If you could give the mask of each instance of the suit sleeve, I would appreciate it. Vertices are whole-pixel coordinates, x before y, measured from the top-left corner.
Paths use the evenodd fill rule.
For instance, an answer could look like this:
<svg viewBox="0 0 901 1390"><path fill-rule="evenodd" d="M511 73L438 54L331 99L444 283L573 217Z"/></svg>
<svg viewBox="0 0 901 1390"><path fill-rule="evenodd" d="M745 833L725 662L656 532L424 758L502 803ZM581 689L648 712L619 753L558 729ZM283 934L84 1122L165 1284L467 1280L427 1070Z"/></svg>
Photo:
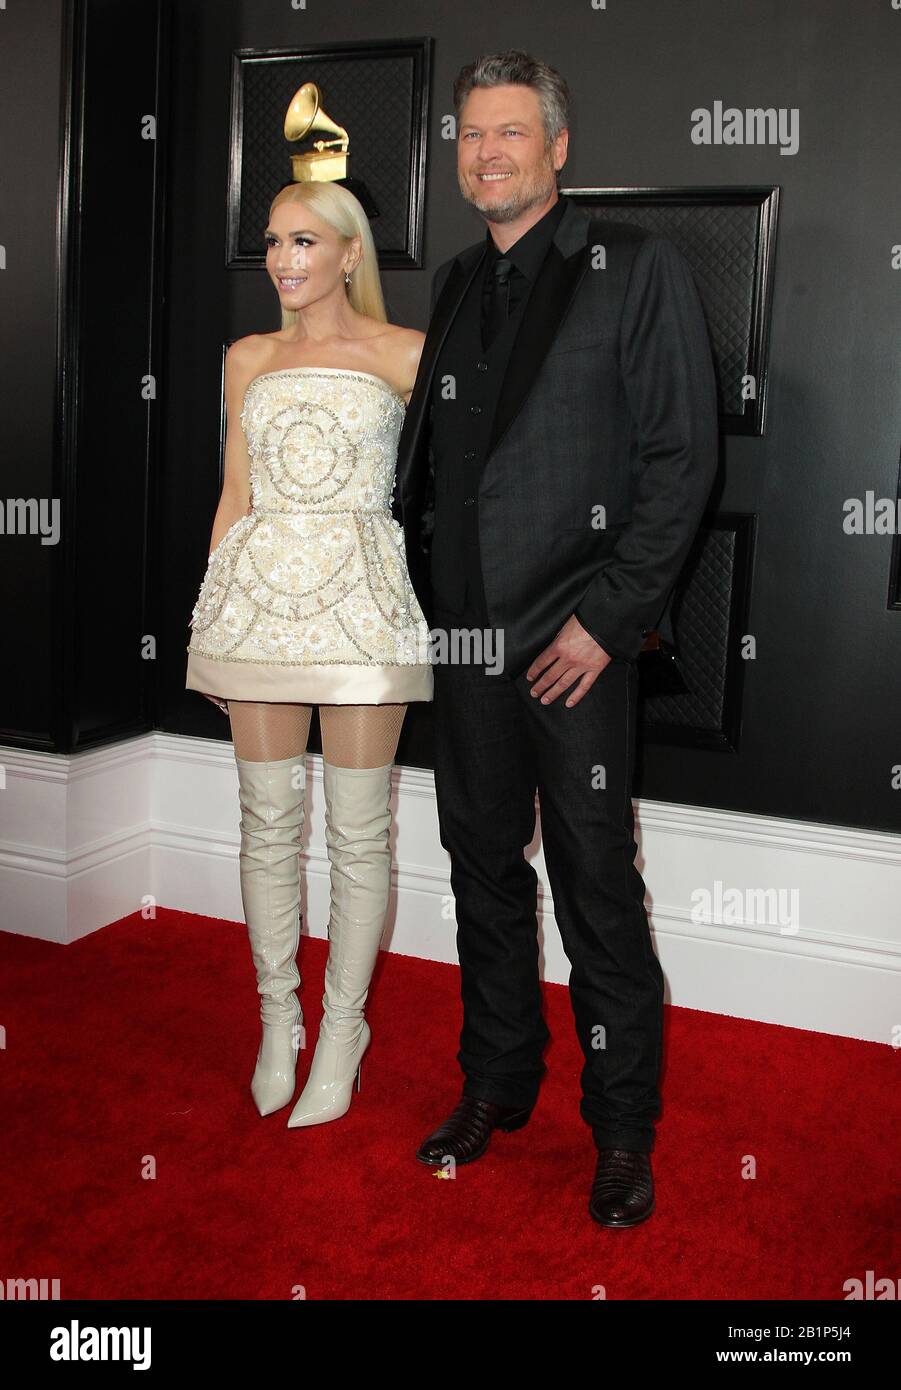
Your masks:
<svg viewBox="0 0 901 1390"><path fill-rule="evenodd" d="M614 551L574 609L577 619L611 656L636 659L647 635L654 630L695 537L716 473L718 430L716 387L708 335L698 292L688 263L670 240L652 234L643 241L635 255L624 298L620 329L620 368L637 444L630 521L617 541Z"/></svg>

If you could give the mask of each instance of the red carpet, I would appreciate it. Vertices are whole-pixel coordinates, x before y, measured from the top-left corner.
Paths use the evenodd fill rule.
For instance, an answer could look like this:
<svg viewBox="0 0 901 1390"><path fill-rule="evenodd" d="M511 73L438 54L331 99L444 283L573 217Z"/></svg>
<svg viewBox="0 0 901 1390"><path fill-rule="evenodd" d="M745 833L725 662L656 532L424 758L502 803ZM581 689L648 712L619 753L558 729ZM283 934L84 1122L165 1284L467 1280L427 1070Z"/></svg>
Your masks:
<svg viewBox="0 0 901 1390"><path fill-rule="evenodd" d="M455 1058L460 1016L456 968L382 954L368 1011L374 1037L349 1114L334 1124L291 1132L284 1126L290 1109L260 1119L248 1089L259 1036L255 984L244 927L162 910L156 923L131 917L66 948L0 933L6 1049L1 1054L4 1126L0 1277L59 1277L62 1298L291 1299L300 1284L310 1299L591 1299L600 1284L609 1299L840 1299L848 1278L901 1274L897 1186L899 1053L888 1047L679 1009L667 1009L663 1111L654 1158L658 1211L635 1230L609 1231L592 1224L585 1208L594 1159L590 1133L578 1115L578 1051L565 987L546 986L549 1072L530 1125L515 1134L496 1136L486 1157L444 1181L412 1158L416 1145L458 1099L460 1077ZM325 943L304 938L299 952L309 1050L301 1055L298 1094L319 1024ZM756 1159L756 1180L741 1179L747 1154Z"/></svg>

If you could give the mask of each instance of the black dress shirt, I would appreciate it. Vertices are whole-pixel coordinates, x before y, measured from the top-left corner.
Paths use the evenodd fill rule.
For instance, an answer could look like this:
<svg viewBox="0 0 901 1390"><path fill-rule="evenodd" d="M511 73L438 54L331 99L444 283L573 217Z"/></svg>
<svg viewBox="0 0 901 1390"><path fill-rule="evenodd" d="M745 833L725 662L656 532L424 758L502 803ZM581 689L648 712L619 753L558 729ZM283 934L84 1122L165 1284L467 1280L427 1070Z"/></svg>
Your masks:
<svg viewBox="0 0 901 1390"><path fill-rule="evenodd" d="M503 256L513 263L509 278L509 295L507 303L507 318L514 317L520 312L547 253L565 207L564 203L559 197L553 206L505 252L498 250L490 231L486 229L487 248L482 275L482 327L484 332L487 320L487 306L491 291L493 265Z"/></svg>

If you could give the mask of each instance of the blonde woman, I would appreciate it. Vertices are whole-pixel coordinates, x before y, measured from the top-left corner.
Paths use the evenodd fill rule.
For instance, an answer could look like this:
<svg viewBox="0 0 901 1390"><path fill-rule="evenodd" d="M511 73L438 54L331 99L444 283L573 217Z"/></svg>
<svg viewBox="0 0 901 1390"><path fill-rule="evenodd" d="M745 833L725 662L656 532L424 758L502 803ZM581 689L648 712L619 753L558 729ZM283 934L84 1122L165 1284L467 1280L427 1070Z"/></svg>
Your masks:
<svg viewBox="0 0 901 1390"><path fill-rule="evenodd" d="M424 335L387 323L372 236L362 206L347 190L334 184L288 186L273 199L266 233L266 268L280 301L282 329L248 336L231 345L225 361L226 435L224 483L213 526L208 567L192 614L186 687L204 693L229 714L239 779L242 898L261 1003L262 1037L250 1090L261 1115L272 1113L292 1101L302 1016L296 958L300 931L299 847L305 812L305 752L313 704L319 706L330 883L329 949L320 1033L306 1084L287 1122L290 1128L336 1120L347 1111L371 1034L363 1010L384 924L390 885L391 770L408 701L433 699L428 626L409 579L401 528L390 512L397 447Z"/></svg>

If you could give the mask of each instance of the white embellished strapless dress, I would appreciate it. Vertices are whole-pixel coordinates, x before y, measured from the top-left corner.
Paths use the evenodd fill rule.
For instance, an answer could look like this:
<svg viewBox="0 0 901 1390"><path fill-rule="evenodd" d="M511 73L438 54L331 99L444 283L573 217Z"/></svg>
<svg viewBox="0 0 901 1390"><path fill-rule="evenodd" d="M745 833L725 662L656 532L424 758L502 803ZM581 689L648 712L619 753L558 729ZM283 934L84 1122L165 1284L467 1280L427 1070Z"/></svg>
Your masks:
<svg viewBox="0 0 901 1390"><path fill-rule="evenodd" d="M406 407L401 397L379 376L349 369L302 367L266 373L254 379L247 389L241 418L251 463L251 511L231 526L212 553L191 619L186 686L209 696L225 710L224 700L352 704L406 703L434 697L428 626L409 579L402 530L390 511L398 442Z"/></svg>

